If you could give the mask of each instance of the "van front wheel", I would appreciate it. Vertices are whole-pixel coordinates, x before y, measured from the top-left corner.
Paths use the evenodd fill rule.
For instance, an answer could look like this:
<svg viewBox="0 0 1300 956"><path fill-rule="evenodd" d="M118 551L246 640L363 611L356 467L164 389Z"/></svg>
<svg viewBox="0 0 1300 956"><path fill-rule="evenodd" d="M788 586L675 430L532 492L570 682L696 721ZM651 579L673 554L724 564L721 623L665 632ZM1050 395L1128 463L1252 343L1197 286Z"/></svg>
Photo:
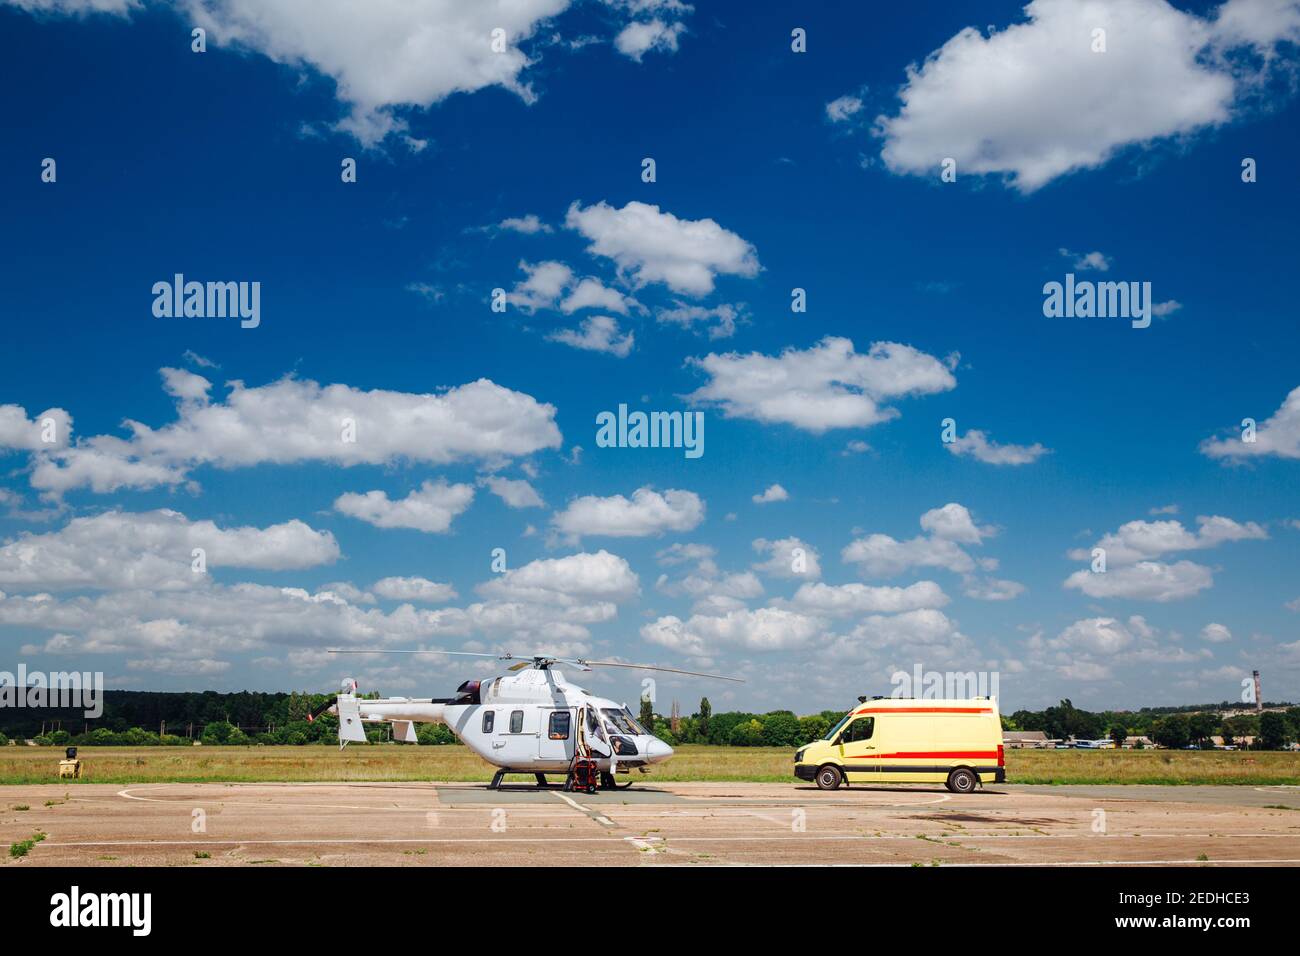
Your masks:
<svg viewBox="0 0 1300 956"><path fill-rule="evenodd" d="M978 779L971 770L964 768L958 768L949 774L946 785L951 792L964 794L973 792L978 784Z"/></svg>
<svg viewBox="0 0 1300 956"><path fill-rule="evenodd" d="M825 790L835 790L840 786L843 778L840 770L836 767L832 765L824 765L817 771L816 781L818 788Z"/></svg>

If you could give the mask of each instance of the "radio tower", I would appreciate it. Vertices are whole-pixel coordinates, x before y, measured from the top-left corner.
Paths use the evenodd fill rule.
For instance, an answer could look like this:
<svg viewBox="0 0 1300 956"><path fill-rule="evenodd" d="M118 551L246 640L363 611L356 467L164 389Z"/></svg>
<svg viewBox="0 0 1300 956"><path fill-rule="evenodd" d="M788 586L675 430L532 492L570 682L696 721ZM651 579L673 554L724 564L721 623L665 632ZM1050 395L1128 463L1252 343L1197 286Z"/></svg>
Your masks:
<svg viewBox="0 0 1300 956"><path fill-rule="evenodd" d="M1261 684L1261 676L1259 670L1253 670L1255 700L1257 712L1262 712L1263 706Z"/></svg>

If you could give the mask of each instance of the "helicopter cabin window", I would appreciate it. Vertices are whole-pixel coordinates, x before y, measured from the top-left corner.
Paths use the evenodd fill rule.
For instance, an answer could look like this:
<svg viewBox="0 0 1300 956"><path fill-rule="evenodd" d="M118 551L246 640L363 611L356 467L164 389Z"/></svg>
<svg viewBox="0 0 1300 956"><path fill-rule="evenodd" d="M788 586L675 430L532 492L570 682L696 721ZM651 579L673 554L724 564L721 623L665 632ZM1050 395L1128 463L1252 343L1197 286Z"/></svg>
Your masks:
<svg viewBox="0 0 1300 956"><path fill-rule="evenodd" d="M872 737L874 730L874 717L863 717L851 722L840 741L845 744L868 740Z"/></svg>
<svg viewBox="0 0 1300 956"><path fill-rule="evenodd" d="M509 727L510 733L515 734L522 733L523 728L524 712L521 710L516 710L511 712Z"/></svg>
<svg viewBox="0 0 1300 956"><path fill-rule="evenodd" d="M570 735L571 715L569 711L553 711L549 717L548 737L552 740L567 740Z"/></svg>
<svg viewBox="0 0 1300 956"><path fill-rule="evenodd" d="M489 710L484 712L482 720L482 732L485 734L493 733L495 713L494 711Z"/></svg>

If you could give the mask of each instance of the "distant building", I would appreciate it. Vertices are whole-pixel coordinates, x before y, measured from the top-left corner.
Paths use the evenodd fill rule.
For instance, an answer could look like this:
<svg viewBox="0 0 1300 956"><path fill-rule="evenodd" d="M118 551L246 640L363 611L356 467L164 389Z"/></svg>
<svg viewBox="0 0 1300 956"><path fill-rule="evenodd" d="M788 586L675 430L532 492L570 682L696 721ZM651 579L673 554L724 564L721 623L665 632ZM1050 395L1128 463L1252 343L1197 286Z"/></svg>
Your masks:
<svg viewBox="0 0 1300 956"><path fill-rule="evenodd" d="M1013 749L1051 749L1060 741L1049 739L1044 731L1003 731L1003 743L1006 748Z"/></svg>

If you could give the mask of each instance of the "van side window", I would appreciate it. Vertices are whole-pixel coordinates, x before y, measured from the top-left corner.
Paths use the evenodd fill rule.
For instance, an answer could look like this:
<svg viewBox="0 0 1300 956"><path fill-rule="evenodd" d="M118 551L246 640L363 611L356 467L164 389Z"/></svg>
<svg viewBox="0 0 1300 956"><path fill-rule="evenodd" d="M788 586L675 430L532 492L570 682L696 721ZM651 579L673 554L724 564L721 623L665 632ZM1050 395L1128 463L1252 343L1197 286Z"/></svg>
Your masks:
<svg viewBox="0 0 1300 956"><path fill-rule="evenodd" d="M494 711L488 710L483 713L482 722L482 732L485 734L493 733L495 713Z"/></svg>
<svg viewBox="0 0 1300 956"><path fill-rule="evenodd" d="M548 737L552 740L568 740L570 733L571 713L567 711L553 711L549 717Z"/></svg>
<svg viewBox="0 0 1300 956"><path fill-rule="evenodd" d="M510 733L515 734L521 733L523 729L524 712L521 710L516 710L511 713L509 725Z"/></svg>
<svg viewBox="0 0 1300 956"><path fill-rule="evenodd" d="M874 717L861 717L851 723L845 731L841 739L841 743L850 743L868 740L872 737L874 730Z"/></svg>

